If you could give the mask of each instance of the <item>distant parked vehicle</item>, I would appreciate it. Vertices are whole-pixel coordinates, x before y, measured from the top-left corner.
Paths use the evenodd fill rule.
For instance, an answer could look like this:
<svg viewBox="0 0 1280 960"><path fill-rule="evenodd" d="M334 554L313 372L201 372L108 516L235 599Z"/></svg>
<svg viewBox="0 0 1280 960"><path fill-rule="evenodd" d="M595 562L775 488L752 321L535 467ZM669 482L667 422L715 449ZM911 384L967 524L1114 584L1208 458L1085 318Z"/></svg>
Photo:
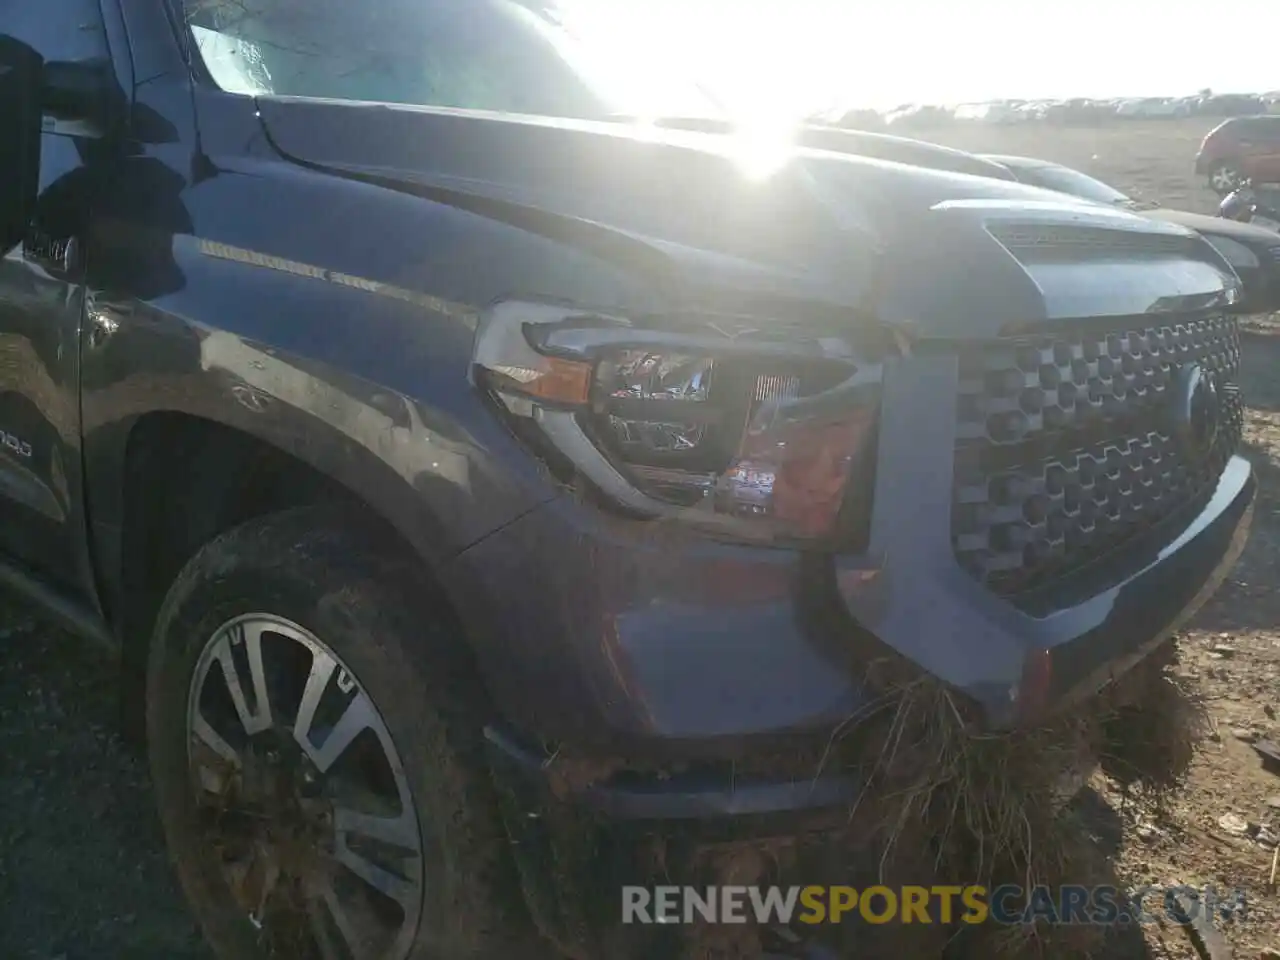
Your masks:
<svg viewBox="0 0 1280 960"><path fill-rule="evenodd" d="M1240 218L1215 217L1162 207L1156 203L1136 199L1080 171L1051 162L1032 158L1000 155L979 155L982 159L1003 165L1021 182L1100 203L1125 209L1154 220L1169 222L1194 230L1203 236L1235 270L1243 284L1244 294L1238 309L1242 314L1280 312L1280 235L1266 227L1261 214L1250 222L1240 222Z"/></svg>
<svg viewBox="0 0 1280 960"><path fill-rule="evenodd" d="M1105 119L1114 111L1106 105L1086 98L1075 98L1064 101L1041 104L1041 118L1051 123L1063 125L1092 125Z"/></svg>
<svg viewBox="0 0 1280 960"><path fill-rule="evenodd" d="M907 129L920 129L934 127L954 121L954 115L944 107L933 105L918 105L899 109L892 112L886 116L886 123L890 128Z"/></svg>
<svg viewBox="0 0 1280 960"><path fill-rule="evenodd" d="M1229 119L1218 125L1204 137L1195 161L1195 173L1207 176L1210 187L1221 195L1232 192L1246 177L1256 183L1280 183L1280 115L1257 115Z"/></svg>
<svg viewBox="0 0 1280 960"><path fill-rule="evenodd" d="M1117 117L1127 119L1170 119L1191 115L1194 98L1147 97L1123 100L1114 106L1114 113Z"/></svg>
<svg viewBox="0 0 1280 960"><path fill-rule="evenodd" d="M1267 112L1264 98L1253 94L1209 94L1200 98L1197 112L1203 116L1244 117Z"/></svg>
<svg viewBox="0 0 1280 960"><path fill-rule="evenodd" d="M866 131L879 131L887 127L884 118L877 110L866 108L848 110L839 120L837 126L846 129Z"/></svg>
<svg viewBox="0 0 1280 960"><path fill-rule="evenodd" d="M992 123L1007 123L1015 121L1019 106L1011 104L997 102L961 104L955 108L953 115L956 120L973 121Z"/></svg>

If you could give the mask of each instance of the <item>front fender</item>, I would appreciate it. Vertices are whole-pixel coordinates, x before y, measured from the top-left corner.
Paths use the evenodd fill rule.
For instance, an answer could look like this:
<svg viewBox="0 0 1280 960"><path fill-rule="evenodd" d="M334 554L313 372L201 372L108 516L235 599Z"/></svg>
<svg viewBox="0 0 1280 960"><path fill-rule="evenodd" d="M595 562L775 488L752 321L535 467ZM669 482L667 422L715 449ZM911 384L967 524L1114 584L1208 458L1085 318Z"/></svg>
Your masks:
<svg viewBox="0 0 1280 960"><path fill-rule="evenodd" d="M419 401L319 363L247 339L235 333L187 324L142 305L123 312L98 302L92 324L112 323L118 327L106 343L85 349L85 451L91 513L96 527L121 525L128 438L137 420L151 413L181 413L230 428L283 451L341 485L396 528L423 558L437 565L551 495L554 488L517 483L490 462L495 451L467 429ZM118 379L109 375L113 368L124 372Z"/></svg>
<svg viewBox="0 0 1280 960"><path fill-rule="evenodd" d="M247 172L226 172L193 184L155 157L124 162L107 211L96 224L81 349L86 472L95 525L120 525L126 441L136 419L154 412L184 413L245 432L297 458L340 484L393 524L421 555L436 561L450 557L555 494L544 468L519 445L468 380L478 310L530 274L554 280L553 262L577 281L601 275L584 256L567 256L556 243L416 198L291 169L287 164L240 161Z"/></svg>

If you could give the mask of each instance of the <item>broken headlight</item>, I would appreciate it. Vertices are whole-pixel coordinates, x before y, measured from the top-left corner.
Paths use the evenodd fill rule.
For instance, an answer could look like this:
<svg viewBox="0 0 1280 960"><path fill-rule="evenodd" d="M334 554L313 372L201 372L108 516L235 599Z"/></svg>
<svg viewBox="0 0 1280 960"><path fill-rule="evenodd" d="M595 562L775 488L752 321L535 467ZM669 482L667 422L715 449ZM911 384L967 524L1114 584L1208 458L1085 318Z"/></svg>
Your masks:
<svg viewBox="0 0 1280 960"><path fill-rule="evenodd" d="M523 425L522 432L614 506L640 516L676 518L735 538L768 541L819 541L847 547L865 535L873 477L881 366L879 358L857 354L844 339L762 339L757 332L736 336L723 332L723 325L692 323L665 329L610 318L577 315L552 306L506 302L494 307L479 325L475 357L475 376Z"/></svg>

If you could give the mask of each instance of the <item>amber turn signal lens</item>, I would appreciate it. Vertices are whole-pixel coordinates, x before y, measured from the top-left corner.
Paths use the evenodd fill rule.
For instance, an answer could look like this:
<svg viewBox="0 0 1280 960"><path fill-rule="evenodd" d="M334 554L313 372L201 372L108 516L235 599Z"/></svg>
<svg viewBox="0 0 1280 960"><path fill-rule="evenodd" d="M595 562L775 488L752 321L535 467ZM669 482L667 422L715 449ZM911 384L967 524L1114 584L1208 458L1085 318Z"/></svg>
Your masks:
<svg viewBox="0 0 1280 960"><path fill-rule="evenodd" d="M592 365L555 358L546 358L545 366L534 380L525 385L525 392L540 399L563 403L584 404L588 401L593 378Z"/></svg>
<svg viewBox="0 0 1280 960"><path fill-rule="evenodd" d="M593 380L593 368L591 364L550 357L537 357L535 363L527 366L497 365L489 371L503 381L502 386L509 390L544 401L565 404L584 404L588 401Z"/></svg>

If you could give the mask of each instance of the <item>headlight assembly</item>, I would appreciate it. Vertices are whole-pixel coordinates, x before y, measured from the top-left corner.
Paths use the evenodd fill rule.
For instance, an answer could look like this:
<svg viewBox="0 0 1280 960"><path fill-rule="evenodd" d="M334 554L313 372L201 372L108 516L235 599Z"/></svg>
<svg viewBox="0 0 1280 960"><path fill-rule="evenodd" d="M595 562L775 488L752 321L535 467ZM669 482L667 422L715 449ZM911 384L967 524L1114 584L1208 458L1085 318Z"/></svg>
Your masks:
<svg viewBox="0 0 1280 960"><path fill-rule="evenodd" d="M815 543L849 549L865 537L870 503L883 356L872 350L856 351L845 338L764 337L757 331L729 334L715 321L681 323L680 327L646 325L539 304L506 301L489 310L479 326L474 361L475 380L514 416L519 432L615 508L640 517L673 519L728 537L750 541Z"/></svg>

